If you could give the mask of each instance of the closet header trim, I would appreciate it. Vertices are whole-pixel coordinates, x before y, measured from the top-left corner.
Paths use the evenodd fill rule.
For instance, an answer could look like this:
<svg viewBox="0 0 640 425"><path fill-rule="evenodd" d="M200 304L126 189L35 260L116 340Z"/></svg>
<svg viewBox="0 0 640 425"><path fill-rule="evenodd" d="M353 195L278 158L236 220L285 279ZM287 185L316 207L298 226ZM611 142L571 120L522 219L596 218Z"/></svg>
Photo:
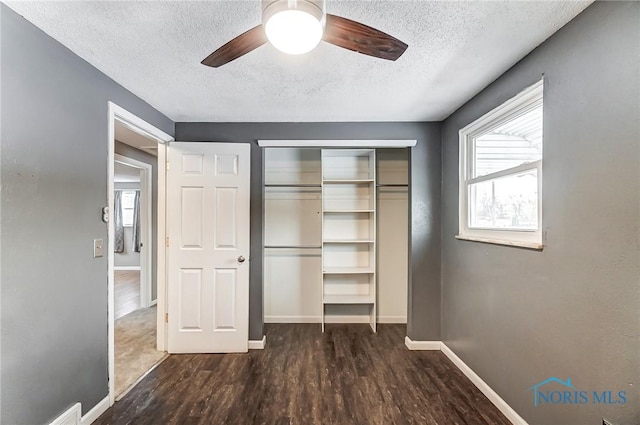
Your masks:
<svg viewBox="0 0 640 425"><path fill-rule="evenodd" d="M258 140L259 147L294 147L325 148L352 148L356 147L363 148L397 148L414 147L418 140Z"/></svg>

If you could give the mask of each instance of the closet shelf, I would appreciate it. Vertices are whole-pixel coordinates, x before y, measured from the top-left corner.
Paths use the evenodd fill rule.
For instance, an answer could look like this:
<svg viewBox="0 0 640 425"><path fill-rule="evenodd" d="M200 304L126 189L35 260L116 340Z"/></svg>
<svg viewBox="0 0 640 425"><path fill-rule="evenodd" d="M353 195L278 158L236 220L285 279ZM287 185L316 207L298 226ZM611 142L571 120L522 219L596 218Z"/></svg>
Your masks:
<svg viewBox="0 0 640 425"><path fill-rule="evenodd" d="M366 184L374 182L374 180L372 179L327 179L323 180L324 185L325 184Z"/></svg>
<svg viewBox="0 0 640 425"><path fill-rule="evenodd" d="M369 267L325 267L322 274L373 274L374 270Z"/></svg>
<svg viewBox="0 0 640 425"><path fill-rule="evenodd" d="M367 294L368 295L325 295L323 301L324 304L373 304L374 300L371 295Z"/></svg>
<svg viewBox="0 0 640 425"><path fill-rule="evenodd" d="M326 209L322 211L325 213L372 213L375 211L372 209Z"/></svg>
<svg viewBox="0 0 640 425"><path fill-rule="evenodd" d="M322 243L329 244L367 244L374 243L374 241L369 239L325 239Z"/></svg>

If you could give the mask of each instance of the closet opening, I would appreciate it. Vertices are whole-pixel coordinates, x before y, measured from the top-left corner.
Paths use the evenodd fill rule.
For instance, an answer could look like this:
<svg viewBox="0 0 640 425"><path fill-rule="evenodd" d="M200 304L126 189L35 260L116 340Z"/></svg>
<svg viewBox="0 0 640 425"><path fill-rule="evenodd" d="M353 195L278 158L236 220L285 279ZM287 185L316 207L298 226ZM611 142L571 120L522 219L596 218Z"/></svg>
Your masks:
<svg viewBox="0 0 640 425"><path fill-rule="evenodd" d="M326 323L368 323L374 333L378 323L407 324L409 249L409 170L410 148L334 148L329 148L311 147L264 147L264 305L265 323L320 323L319 331L324 331Z"/></svg>

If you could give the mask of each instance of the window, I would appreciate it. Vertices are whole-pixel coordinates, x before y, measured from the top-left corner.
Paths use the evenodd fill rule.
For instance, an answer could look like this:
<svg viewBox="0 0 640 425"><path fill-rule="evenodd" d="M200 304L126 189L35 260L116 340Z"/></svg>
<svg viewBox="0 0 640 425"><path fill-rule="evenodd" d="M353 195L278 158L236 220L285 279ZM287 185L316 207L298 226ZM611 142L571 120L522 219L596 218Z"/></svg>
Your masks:
<svg viewBox="0 0 640 425"><path fill-rule="evenodd" d="M124 227L133 227L134 208L135 194L137 192L133 191L122 190L121 201L123 224Z"/></svg>
<svg viewBox="0 0 640 425"><path fill-rule="evenodd" d="M541 249L542 245L541 220L541 179L543 152L543 80L518 95L461 130L460 135L460 221L458 238Z"/></svg>

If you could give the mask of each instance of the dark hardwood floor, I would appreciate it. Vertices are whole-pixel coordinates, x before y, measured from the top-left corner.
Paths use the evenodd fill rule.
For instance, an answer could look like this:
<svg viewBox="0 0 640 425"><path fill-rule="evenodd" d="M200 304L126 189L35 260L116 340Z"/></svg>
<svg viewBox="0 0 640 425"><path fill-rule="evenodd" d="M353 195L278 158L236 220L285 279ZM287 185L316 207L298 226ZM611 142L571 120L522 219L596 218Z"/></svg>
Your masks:
<svg viewBox="0 0 640 425"><path fill-rule="evenodd" d="M505 425L510 423L488 400L440 351L408 351L404 345L405 325L379 325L377 334L373 334L367 325L328 325L323 335L318 324L266 324L267 344L265 350L253 350L246 354L206 355L172 355L147 376L144 380L98 419L94 424L213 425L226 424L305 425L320 424L353 425L387 424L472 425L480 424Z"/></svg>

